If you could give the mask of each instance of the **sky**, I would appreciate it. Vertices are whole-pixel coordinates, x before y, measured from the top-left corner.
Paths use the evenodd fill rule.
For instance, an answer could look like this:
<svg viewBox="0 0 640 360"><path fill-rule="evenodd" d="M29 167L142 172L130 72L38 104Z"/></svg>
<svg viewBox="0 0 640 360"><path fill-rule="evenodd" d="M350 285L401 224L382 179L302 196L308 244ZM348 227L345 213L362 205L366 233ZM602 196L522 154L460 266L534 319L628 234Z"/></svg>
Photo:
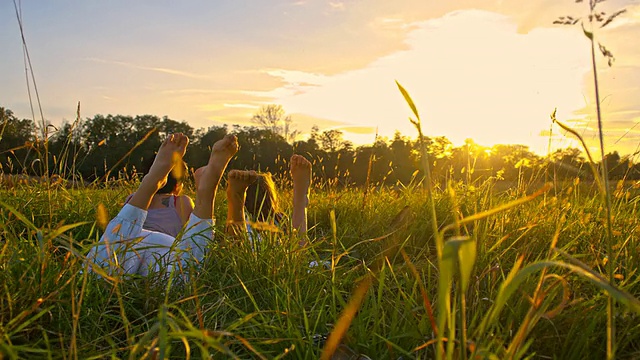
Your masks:
<svg viewBox="0 0 640 360"><path fill-rule="evenodd" d="M338 129L356 145L371 144L376 136L392 138L396 130L413 139L418 133L408 119L413 115L396 86L396 80L410 93L421 117L423 133L429 136L445 136L457 146L472 138L478 145L521 144L544 156L552 148L580 147L576 141L549 120L555 108L557 119L580 132L595 155L599 154L590 43L579 26L553 25L560 16L585 17L589 5L571 0L401 0L397 1L379 0L191 0L185 1L153 0L57 0L0 0L0 47L3 51L0 79L0 106L11 109L19 118L32 118L17 7L22 21L22 27L45 120L55 124L74 121L79 101L82 119L107 114L167 116L197 128L227 124L252 125L251 118L262 105L281 104L304 136L316 124L321 130ZM627 11L605 28L596 29L596 39L615 55L615 61L610 68L601 53L596 54L606 150L635 155L640 148L640 20L640 0L607 0L596 9L610 14L622 8ZM36 98L30 81L31 97Z"/></svg>

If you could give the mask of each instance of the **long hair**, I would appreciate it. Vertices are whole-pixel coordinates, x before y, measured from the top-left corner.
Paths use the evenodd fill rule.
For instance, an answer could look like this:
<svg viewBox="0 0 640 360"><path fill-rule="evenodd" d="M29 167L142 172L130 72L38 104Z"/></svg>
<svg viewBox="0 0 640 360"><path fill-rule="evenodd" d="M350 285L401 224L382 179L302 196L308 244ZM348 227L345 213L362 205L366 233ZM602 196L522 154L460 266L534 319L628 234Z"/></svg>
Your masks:
<svg viewBox="0 0 640 360"><path fill-rule="evenodd" d="M255 221L266 222L272 219L278 221L280 220L281 215L279 212L278 200L274 182L271 174L267 172L265 173L259 173L256 181L249 185L246 192L245 208Z"/></svg>

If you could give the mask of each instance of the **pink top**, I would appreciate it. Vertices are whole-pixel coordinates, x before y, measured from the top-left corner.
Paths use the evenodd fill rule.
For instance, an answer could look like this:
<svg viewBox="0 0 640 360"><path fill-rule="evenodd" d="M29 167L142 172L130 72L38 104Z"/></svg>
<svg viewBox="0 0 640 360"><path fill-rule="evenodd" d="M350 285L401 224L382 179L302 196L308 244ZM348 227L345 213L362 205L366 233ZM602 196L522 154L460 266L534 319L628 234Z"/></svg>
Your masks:
<svg viewBox="0 0 640 360"><path fill-rule="evenodd" d="M177 197L172 195L169 199L167 208L160 208L148 209L146 219L143 225L143 229L160 232L166 234L176 237L183 227L182 221L179 215L176 207ZM133 194L128 196L125 202L127 204Z"/></svg>

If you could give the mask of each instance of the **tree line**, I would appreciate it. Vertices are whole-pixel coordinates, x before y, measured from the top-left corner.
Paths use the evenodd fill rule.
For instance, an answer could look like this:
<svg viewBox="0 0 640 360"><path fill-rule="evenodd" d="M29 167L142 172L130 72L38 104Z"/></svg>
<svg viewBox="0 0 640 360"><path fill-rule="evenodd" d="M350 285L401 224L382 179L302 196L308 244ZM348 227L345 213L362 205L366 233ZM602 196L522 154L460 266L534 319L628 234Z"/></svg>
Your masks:
<svg viewBox="0 0 640 360"><path fill-rule="evenodd" d="M100 115L55 127L51 125L38 126L31 120L17 118L11 110L0 107L0 172L7 174L23 174L39 176L46 174L91 181L130 177L144 172L167 133L183 132L192 140L184 160L194 169L207 163L211 145L229 132L237 135L241 150L230 164L230 168L270 171L277 177L284 176L288 168L287 160L294 153L304 154L312 161L317 183L341 186L365 185L406 185L419 182L423 179L419 141L396 132L392 139L378 138L373 144L358 146L344 139L344 133L335 129L322 131L315 125L306 140L295 140L298 135L292 120L279 105L269 105L260 109L253 117L254 126L226 125L195 129L185 122L152 115L127 116L123 115ZM452 181L461 181L472 184L491 178L521 183L540 181L574 179L592 180L593 174L582 152L575 148L560 149L545 157L538 156L523 145L496 145L488 149L468 139L463 146L454 146L446 137L424 137L433 180L442 185ZM640 164L634 164L631 159L614 152L606 156L610 179L640 180Z"/></svg>

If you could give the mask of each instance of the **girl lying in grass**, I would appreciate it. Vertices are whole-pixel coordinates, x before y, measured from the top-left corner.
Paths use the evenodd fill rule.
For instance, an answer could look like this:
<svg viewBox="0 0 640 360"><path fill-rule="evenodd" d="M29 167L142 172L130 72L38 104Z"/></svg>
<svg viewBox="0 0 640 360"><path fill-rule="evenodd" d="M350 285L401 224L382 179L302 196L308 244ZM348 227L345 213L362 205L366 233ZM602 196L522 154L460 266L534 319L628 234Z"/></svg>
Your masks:
<svg viewBox="0 0 640 360"><path fill-rule="evenodd" d="M190 261L198 263L203 260L207 243L213 240L213 210L215 195L222 175L230 159L239 150L235 135L229 135L214 144L208 165L200 168L195 173L196 193L195 206L188 196L180 194L182 187L182 175L186 173L186 165L182 159L186 151L189 139L181 133L171 135L163 142L151 166L136 192L128 197L124 206L116 217L110 221L100 241L90 251L87 256L91 263L101 266L110 273L114 272L145 275L162 270L169 272L177 265L182 268ZM278 211L277 194L270 174L251 171L232 170L229 174L227 193L228 205L227 234L238 237L246 232L251 240L255 236L248 224L247 218L254 222L280 225L283 221L283 214ZM307 228L306 211L311 180L311 163L299 154L291 158L290 169L293 180L293 202L292 227L300 234L306 234ZM249 216L245 216L245 206Z"/></svg>
<svg viewBox="0 0 640 360"><path fill-rule="evenodd" d="M188 221L193 209L193 201L188 195L181 195L184 177L188 172L188 166L181 158L169 174L165 185L153 196L147 211L147 216L143 225L143 229L164 233L176 237ZM130 194L125 201L125 204L129 202L134 194ZM148 173L149 169L148 170L144 173Z"/></svg>
<svg viewBox="0 0 640 360"><path fill-rule="evenodd" d="M233 237L240 237L246 234L251 241L260 238L252 230L250 223L258 223L278 226L283 226L284 216L279 210L276 190L270 173L261 173L254 171L231 170L228 175L227 199L228 203L227 223L226 230L227 234ZM293 210L291 220L291 224L295 232L301 235L307 234L307 210L312 171L310 162L301 155L292 155L290 162L290 171L293 181ZM302 239L300 245L305 245Z"/></svg>
<svg viewBox="0 0 640 360"><path fill-rule="evenodd" d="M177 163L181 166L189 140L183 133L172 134L163 142L149 171L143 178L139 187L115 218L109 222L101 239L88 253L87 258L92 265L103 267L108 273L133 274L147 275L151 271L166 269L168 273L176 266L185 267L188 262L200 263L203 259L208 242L213 240L213 208L216 191L223 173L230 159L238 150L237 138L233 135L228 135L213 145L208 165L201 169L196 190L195 204L180 238L166 233L143 228L151 206L159 190L167 184L169 174Z"/></svg>

